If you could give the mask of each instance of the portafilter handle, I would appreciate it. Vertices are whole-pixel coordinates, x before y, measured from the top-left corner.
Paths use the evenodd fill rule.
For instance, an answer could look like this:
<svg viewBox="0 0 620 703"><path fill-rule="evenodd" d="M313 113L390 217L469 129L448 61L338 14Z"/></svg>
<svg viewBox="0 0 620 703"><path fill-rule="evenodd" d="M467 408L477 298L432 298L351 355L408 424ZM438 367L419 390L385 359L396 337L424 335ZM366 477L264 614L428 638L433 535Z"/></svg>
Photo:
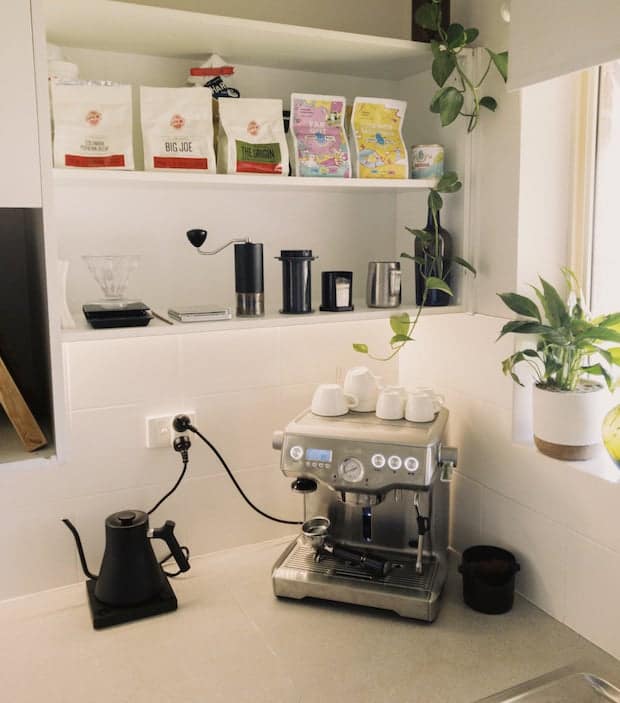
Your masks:
<svg viewBox="0 0 620 703"><path fill-rule="evenodd" d="M185 572L190 569L190 565L186 556L174 535L175 521L167 520L162 527L149 530L148 536L151 538L161 539L165 541L181 572Z"/></svg>
<svg viewBox="0 0 620 703"><path fill-rule="evenodd" d="M333 556L334 558L342 561L356 564L373 575L378 576L386 576L392 568L391 562L378 558L371 557L363 553L347 549L333 542L326 540L322 546L317 551L318 556Z"/></svg>

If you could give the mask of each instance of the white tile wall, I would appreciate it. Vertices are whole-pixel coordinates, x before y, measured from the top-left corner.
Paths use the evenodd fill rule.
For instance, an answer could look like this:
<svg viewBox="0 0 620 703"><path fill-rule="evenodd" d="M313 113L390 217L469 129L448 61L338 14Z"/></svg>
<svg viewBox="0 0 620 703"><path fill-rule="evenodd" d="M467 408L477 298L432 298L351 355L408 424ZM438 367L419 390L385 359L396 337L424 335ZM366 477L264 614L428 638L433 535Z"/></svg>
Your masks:
<svg viewBox="0 0 620 703"><path fill-rule="evenodd" d="M4 562L11 565L0 580L0 599L74 582L81 577L72 537L60 521L63 516L73 520L82 534L91 570L97 571L104 544L104 519L110 513L127 508L147 509L174 484L181 468L181 458L171 449L145 449L145 417L195 409L199 428L223 454L249 496L262 509L289 520L301 518L301 502L290 490L290 481L279 472L279 454L271 448L271 434L308 406L316 383L335 381L348 366L365 362L350 346L356 341L365 341L374 349L381 349L391 334L387 320L286 327L132 339L67 343L64 347L70 414L68 462L32 470L0 470L0 505L9 528L0 531L0 550ZM188 476L175 495L153 515L153 523L174 518L180 540L196 554L294 533L297 528L270 522L253 513L236 492L220 464L198 438L193 436ZM374 370L383 369L387 382L396 380L397 364L371 363Z"/></svg>
<svg viewBox="0 0 620 703"><path fill-rule="evenodd" d="M620 659L620 610L618 606L618 590L620 583L620 554L573 533L569 535L570 539L570 558L567 564L567 610L566 623L571 627L616 657Z"/></svg>
<svg viewBox="0 0 620 703"><path fill-rule="evenodd" d="M366 361L351 350L351 342L364 341L380 354L390 333L387 321L371 321L96 342L77 342L64 345L70 407L70 448L68 462L32 470L11 469L0 472L0 508L7 517L8 528L0 532L0 552L11 566L0 581L0 599L65 584L81 578L72 538L59 520L66 515L75 521L83 536L91 568L97 570L104 543L103 521L107 514L128 507L147 509L174 483L181 467L179 456L167 449L146 450L144 420L147 415L195 409L199 426L225 456L251 499L268 512L290 519L301 517L301 504L278 469L278 454L271 449L271 434L309 404L315 384L340 379L346 367ZM511 349L503 342L493 343L503 320L463 314L423 318L414 343L395 362L370 362L372 369L393 383L399 374L406 385L430 384L445 394L451 413L447 439L459 447L460 459L452 496L452 544L459 550L485 540L513 549L523 566L516 585L526 597L616 656L620 655L616 604L620 570L620 482L605 481L595 472L541 456L531 447L512 444L511 387L499 370L500 361ZM196 554L295 532L294 527L264 521L246 506L209 450L194 437L188 477L177 493L154 516L153 520L176 519L179 538Z"/></svg>
<svg viewBox="0 0 620 703"><path fill-rule="evenodd" d="M527 598L614 655L620 654L617 596L620 574L620 477L605 460L587 464L562 462L543 456L531 446L513 443L512 383L501 375L501 359L511 352L510 340L494 342L505 320L464 314L423 318L416 335L417 342L407 348L400 358L401 383L414 386L423 380L445 394L451 413L446 439L460 449L458 471L452 487L452 511L451 544L459 551L475 543L490 542L514 551L522 566L516 587Z"/></svg>

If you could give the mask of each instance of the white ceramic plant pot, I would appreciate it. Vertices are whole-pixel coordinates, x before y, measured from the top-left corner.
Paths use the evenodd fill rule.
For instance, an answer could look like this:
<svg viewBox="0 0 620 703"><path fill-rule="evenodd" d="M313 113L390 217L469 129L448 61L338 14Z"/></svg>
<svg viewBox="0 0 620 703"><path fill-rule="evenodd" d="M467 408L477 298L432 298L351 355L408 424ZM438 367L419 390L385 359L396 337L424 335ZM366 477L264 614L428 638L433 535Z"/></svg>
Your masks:
<svg viewBox="0 0 620 703"><path fill-rule="evenodd" d="M541 453L561 460L585 460L591 458L597 454L601 445L601 428L608 404L608 395L603 387L594 383L586 383L578 391L555 391L534 387L533 400L533 424L535 444Z"/></svg>

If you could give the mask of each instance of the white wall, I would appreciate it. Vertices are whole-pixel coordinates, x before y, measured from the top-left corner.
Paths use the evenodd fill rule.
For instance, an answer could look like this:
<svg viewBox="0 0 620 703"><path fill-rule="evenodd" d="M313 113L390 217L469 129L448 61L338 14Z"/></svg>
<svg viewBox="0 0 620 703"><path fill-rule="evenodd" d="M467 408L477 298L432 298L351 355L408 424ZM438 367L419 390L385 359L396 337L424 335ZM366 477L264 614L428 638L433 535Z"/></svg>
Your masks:
<svg viewBox="0 0 620 703"><path fill-rule="evenodd" d="M0 510L4 518L0 538L0 551L7 566L0 581L0 600L81 580L72 536L60 521L63 516L73 520L83 536L91 570L96 571L102 555L105 516L122 509L149 509L174 483L181 469L180 457L171 449L145 449L145 416L196 410L198 427L219 448L252 500L273 515L299 520L302 505L279 470L279 453L271 449L271 435L310 403L312 390L319 382L335 382L342 370L361 361L351 347L352 341L365 341L380 351L387 338L387 322L382 320L220 332L214 332L64 344L70 426L68 462L29 470L16 466L0 470ZM176 494L153 515L151 522L156 526L168 518L176 521L179 541L189 546L193 555L297 532L295 526L281 526L256 515L246 506L219 464L197 438L193 440L188 476ZM396 362L372 366L390 382L396 381Z"/></svg>
<svg viewBox="0 0 620 703"><path fill-rule="evenodd" d="M620 633L617 626L617 587L620 582L620 514L617 509L620 498L620 475L604 451L598 460L574 463L557 461L538 453L533 446L515 444L512 440L512 381L501 374L501 360L512 352L512 340L505 338L495 342L504 320L480 315L460 314L422 318L415 342L400 355L400 381L410 385L430 385L445 395L450 414L447 440L459 449L458 469L452 487L451 546L460 551L474 544L494 544L514 551L522 567L517 579L517 590L539 607L617 657L620 657Z"/></svg>

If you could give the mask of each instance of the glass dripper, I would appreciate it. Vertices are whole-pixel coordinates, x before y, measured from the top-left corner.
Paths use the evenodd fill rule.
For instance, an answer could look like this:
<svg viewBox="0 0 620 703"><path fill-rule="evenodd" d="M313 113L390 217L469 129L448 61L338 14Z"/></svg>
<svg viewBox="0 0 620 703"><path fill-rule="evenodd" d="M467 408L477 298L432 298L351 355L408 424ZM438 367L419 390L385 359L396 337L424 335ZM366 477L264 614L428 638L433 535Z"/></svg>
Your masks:
<svg viewBox="0 0 620 703"><path fill-rule="evenodd" d="M137 268L140 261L140 255L114 255L92 256L88 255L82 257L91 273L99 285L104 295L103 299L98 302L109 307L121 307L130 302L126 297L126 292L130 275Z"/></svg>

